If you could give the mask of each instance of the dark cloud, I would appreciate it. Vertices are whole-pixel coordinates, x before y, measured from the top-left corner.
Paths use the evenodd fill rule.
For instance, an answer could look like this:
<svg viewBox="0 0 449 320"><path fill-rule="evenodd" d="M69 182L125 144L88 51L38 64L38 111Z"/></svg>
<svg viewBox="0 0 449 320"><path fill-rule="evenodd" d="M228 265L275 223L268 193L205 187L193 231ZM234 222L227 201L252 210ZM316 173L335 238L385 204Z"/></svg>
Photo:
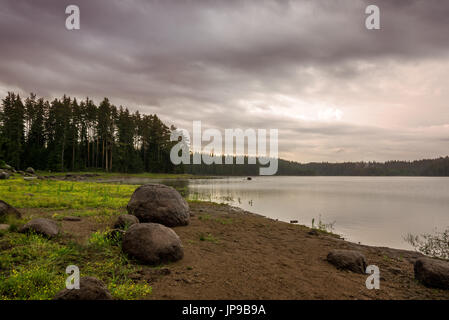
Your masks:
<svg viewBox="0 0 449 320"><path fill-rule="evenodd" d="M183 1L96 0L62 1L58 0L24 1L3 0L0 7L0 90L12 89L28 92L32 91L50 98L64 93L79 97L89 96L99 99L107 95L116 105L123 104L144 112L157 112L165 120L178 125L187 125L193 120L201 120L211 126L224 127L278 127L285 136L281 149L297 160L303 155L289 151L295 149L292 140L301 145L302 135L318 134L331 140L346 139L337 153L344 157L347 141L352 141L355 150L360 147L359 138L376 136L366 123L372 112L362 113L353 100L359 99L360 108L367 108L367 99L387 111L386 101L401 100L402 105L415 100L404 88L401 98L395 98L389 93L380 94L391 76L388 72L401 68L402 75L412 79L417 70L404 70L418 63L432 61L446 65L449 46L449 2L433 0L375 1L334 0L280 1L269 0ZM321 108L344 109L345 117L354 114L351 126L324 122L316 126L307 121L296 121L294 117L317 113ZM369 31L364 28L365 8L369 4L378 4L381 10L381 31ZM81 9L81 31L65 30L65 7L76 3ZM411 107L408 117L410 123L424 121L429 125L449 123L449 115L430 117L417 116L418 105ZM426 92L422 100L429 98L437 110L443 110L442 102L447 96L445 91L438 96ZM304 158L319 156L330 159L335 155L330 151L327 156L317 153ZM272 113L279 108L287 108L283 117ZM281 96L293 97L292 102L282 102ZM295 99L310 106L295 106ZM385 127L391 125L386 114ZM377 156L383 160L390 153ZM397 139L397 135L389 135L390 139ZM320 107L320 103L332 105Z"/></svg>

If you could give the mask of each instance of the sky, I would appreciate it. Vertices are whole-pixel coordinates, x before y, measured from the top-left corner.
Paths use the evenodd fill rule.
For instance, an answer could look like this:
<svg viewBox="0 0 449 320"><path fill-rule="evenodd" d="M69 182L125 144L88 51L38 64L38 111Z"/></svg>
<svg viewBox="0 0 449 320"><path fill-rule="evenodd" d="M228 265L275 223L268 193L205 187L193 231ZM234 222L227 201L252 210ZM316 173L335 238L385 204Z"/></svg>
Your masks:
<svg viewBox="0 0 449 320"><path fill-rule="evenodd" d="M449 155L449 0L316 0L291 1L259 0L50 0L0 0L0 94L3 98L9 90L25 95L31 92L49 99L65 94L79 98L88 96L98 103L106 96L116 106L122 105L142 113L157 114L166 124L191 130L193 121L201 121L203 128L279 129L279 154L281 158L302 162L321 161L374 161L423 159ZM80 7L80 29L68 31L65 26L65 9L70 3ZM375 3L380 9L380 30L368 30L365 26L365 7Z"/></svg>

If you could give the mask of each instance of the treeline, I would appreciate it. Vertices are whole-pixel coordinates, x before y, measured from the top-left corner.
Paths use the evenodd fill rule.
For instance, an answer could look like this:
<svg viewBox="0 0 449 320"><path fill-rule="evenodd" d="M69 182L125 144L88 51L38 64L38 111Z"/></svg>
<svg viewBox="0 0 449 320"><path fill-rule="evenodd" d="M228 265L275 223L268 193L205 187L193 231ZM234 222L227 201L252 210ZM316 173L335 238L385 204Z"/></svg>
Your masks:
<svg viewBox="0 0 449 320"><path fill-rule="evenodd" d="M409 161L368 162L356 162L334 163L323 162L319 163L309 163L303 164L296 162L279 159L277 175L294 176L449 176L449 156L436 159ZM209 165L201 164L185 166L185 171L192 174L211 175L222 175L226 176L239 175L259 175L259 165L247 164L247 158L245 158L245 165Z"/></svg>
<svg viewBox="0 0 449 320"><path fill-rule="evenodd" d="M142 115L137 111L132 113L126 108L113 106L106 97L98 106L89 97L82 101L78 101L67 96L49 102L32 94L24 100L17 94L9 92L2 102L0 113L0 159L17 169L23 169L29 167L40 170L65 171L85 170L89 169L119 172L175 172L182 171L182 167L175 167L170 160L170 150L174 142L170 142L170 134L174 127L169 128L155 115Z"/></svg>
<svg viewBox="0 0 449 320"><path fill-rule="evenodd" d="M170 160L170 151L175 142L170 142L170 133L177 128L167 126L155 115L142 115L137 111L132 113L126 108L113 106L106 97L98 106L89 98L79 101L64 95L61 99L55 99L51 102L32 94L24 100L17 94L9 92L2 102L0 113L0 163L6 163L17 169L33 168L39 170L64 171L102 170L110 172L136 173L140 172L187 173L199 175L215 175L240 176L259 175L259 164L248 164L247 156L243 165L195 164L174 166ZM279 159L277 175L328 176L449 176L449 157L435 159L411 161L368 162L322 163L301 163Z"/></svg>

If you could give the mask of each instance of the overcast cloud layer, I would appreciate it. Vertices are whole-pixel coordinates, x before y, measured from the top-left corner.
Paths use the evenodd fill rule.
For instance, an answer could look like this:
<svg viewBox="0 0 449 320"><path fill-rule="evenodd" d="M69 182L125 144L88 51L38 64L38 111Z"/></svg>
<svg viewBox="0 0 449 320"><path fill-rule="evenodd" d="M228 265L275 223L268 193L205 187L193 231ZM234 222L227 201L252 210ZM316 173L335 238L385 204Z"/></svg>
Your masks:
<svg viewBox="0 0 449 320"><path fill-rule="evenodd" d="M65 93L80 98L88 96L99 102L105 95L116 105L123 105L143 113L157 113L166 123L190 130L193 120L202 120L204 128L279 128L281 157L302 162L315 161L377 160L430 158L449 154L449 1L413 0L377 1L347 0L274 1L262 0L243 1L231 0L165 1L114 0L29 1L1 0L0 5L0 93L3 97L9 89L23 93L34 92L47 98L58 97ZM81 9L81 28L78 32L65 30L65 7L76 3ZM370 31L365 28L365 9L368 4L377 4L381 10L381 31Z"/></svg>

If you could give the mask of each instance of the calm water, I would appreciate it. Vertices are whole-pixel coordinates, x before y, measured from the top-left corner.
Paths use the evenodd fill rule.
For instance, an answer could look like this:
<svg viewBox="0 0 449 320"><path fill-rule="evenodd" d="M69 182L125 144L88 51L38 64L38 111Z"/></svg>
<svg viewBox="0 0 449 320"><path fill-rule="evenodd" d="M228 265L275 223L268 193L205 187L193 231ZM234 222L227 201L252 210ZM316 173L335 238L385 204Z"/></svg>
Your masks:
<svg viewBox="0 0 449 320"><path fill-rule="evenodd" d="M228 203L259 214L284 221L297 220L302 224L310 226L313 218L318 222L319 218L325 223L335 222L334 231L346 239L364 244L410 249L410 246L402 239L407 233L418 234L435 231L435 227L440 231L449 225L449 178L413 177L255 177L250 181L241 177L233 178L163 182L167 184L176 183L188 191L188 198Z"/></svg>

